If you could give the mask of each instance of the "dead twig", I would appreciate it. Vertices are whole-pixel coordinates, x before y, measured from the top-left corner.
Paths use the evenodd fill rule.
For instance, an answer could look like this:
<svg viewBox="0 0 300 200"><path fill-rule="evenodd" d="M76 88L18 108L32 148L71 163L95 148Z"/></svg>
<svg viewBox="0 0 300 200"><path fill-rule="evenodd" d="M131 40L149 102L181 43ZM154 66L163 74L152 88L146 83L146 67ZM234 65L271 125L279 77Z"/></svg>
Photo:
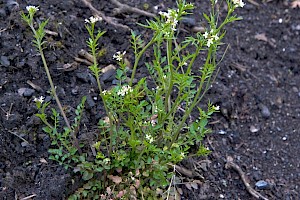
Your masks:
<svg viewBox="0 0 300 200"><path fill-rule="evenodd" d="M116 28L120 28L128 30L131 30L128 26L121 24L117 22L116 22L115 18L114 18L107 16L102 12L98 10L87 0L82 0L82 1L93 13L95 15L102 17L103 20L107 22L107 23L112 25L116 27Z"/></svg>
<svg viewBox="0 0 300 200"><path fill-rule="evenodd" d="M82 63L88 66L90 66L94 64L89 61L88 60L77 57L74 57L74 60L77 62Z"/></svg>
<svg viewBox="0 0 300 200"><path fill-rule="evenodd" d="M1 110L5 113L6 119L7 120L8 120L10 116L14 115L15 114L11 114L13 104L12 102L8 111L5 111L2 107Z"/></svg>
<svg viewBox="0 0 300 200"><path fill-rule="evenodd" d="M30 199L37 196L35 195L37 194L33 194L31 195L23 198L20 200L26 200Z"/></svg>
<svg viewBox="0 0 300 200"><path fill-rule="evenodd" d="M82 49L78 52L78 56L79 55L83 57L87 60L92 63L94 62L94 58L93 55L90 54L90 53L83 49Z"/></svg>
<svg viewBox="0 0 300 200"><path fill-rule="evenodd" d="M253 189L250 185L250 184L246 175L238 165L233 162L233 158L229 156L228 158L227 156L227 162L225 166L226 169L233 169L238 172L245 186L247 191L254 197L257 199L260 199L267 200L269 199L263 196L258 192Z"/></svg>
<svg viewBox="0 0 300 200"><path fill-rule="evenodd" d="M31 144L29 142L22 137L20 136L16 133L12 131L7 131L10 133L14 135L20 139L24 142L28 144Z"/></svg>
<svg viewBox="0 0 300 200"><path fill-rule="evenodd" d="M58 35L58 33L57 32L46 29L44 30L46 34L51 35L57 37Z"/></svg>
<svg viewBox="0 0 300 200"><path fill-rule="evenodd" d="M42 92L43 90L41 87L35 84L29 80L28 79L26 83L30 85L31 87L39 92Z"/></svg>
<svg viewBox="0 0 300 200"><path fill-rule="evenodd" d="M117 8L119 13L126 12L134 13L145 16L154 18L156 15L152 13L139 9L135 7L128 6L127 4L121 3L117 0L109 0L112 1L110 2L114 4L119 8Z"/></svg>

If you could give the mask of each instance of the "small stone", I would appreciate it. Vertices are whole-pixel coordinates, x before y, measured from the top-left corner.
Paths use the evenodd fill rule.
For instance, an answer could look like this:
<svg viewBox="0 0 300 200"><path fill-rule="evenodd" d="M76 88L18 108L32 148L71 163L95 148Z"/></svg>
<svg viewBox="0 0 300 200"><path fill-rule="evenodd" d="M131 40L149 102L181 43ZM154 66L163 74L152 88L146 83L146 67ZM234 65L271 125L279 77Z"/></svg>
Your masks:
<svg viewBox="0 0 300 200"><path fill-rule="evenodd" d="M112 81L112 85L117 85L119 82L119 80L115 79Z"/></svg>
<svg viewBox="0 0 300 200"><path fill-rule="evenodd" d="M298 88L294 86L295 87L292 87L293 92L298 93L299 92Z"/></svg>
<svg viewBox="0 0 300 200"><path fill-rule="evenodd" d="M253 133L255 133L259 131L260 129L252 125L250 127L250 131Z"/></svg>
<svg viewBox="0 0 300 200"><path fill-rule="evenodd" d="M95 103L93 99L89 94L86 98L86 105L88 109L89 109L95 106Z"/></svg>
<svg viewBox="0 0 300 200"><path fill-rule="evenodd" d="M79 92L78 91L79 87L77 86L71 90L71 94L75 96L76 94L77 96Z"/></svg>
<svg viewBox="0 0 300 200"><path fill-rule="evenodd" d="M116 67L113 65L111 64L105 67L101 70L102 74L100 78L100 79L102 82L106 82L113 81L115 78L116 71Z"/></svg>
<svg viewBox="0 0 300 200"><path fill-rule="evenodd" d="M288 140L287 139L287 137L285 136L281 139L284 141Z"/></svg>
<svg viewBox="0 0 300 200"><path fill-rule="evenodd" d="M293 30L299 31L300 29L300 24L296 25L292 25L291 29L292 27L292 31Z"/></svg>
<svg viewBox="0 0 300 200"><path fill-rule="evenodd" d="M223 135L227 134L226 133L226 131L222 130L221 129L218 133L218 134Z"/></svg>
<svg viewBox="0 0 300 200"><path fill-rule="evenodd" d="M259 105L261 112L262 116L265 118L269 118L271 115L270 111L267 106L263 105L265 104L260 104L260 107Z"/></svg>
<svg viewBox="0 0 300 200"><path fill-rule="evenodd" d="M24 141L22 143L21 141L21 146L24 147L30 146L29 145L29 143Z"/></svg>
<svg viewBox="0 0 300 200"><path fill-rule="evenodd" d="M15 11L19 10L19 4L14 0L7 0L6 7L8 8L9 12Z"/></svg>
<svg viewBox="0 0 300 200"><path fill-rule="evenodd" d="M255 186L258 187L256 188L261 190L268 189L270 187L269 183L263 180L261 180L257 182L256 181Z"/></svg>
<svg viewBox="0 0 300 200"><path fill-rule="evenodd" d="M7 56L1 56L0 58L0 62L2 66L7 67L11 66L10 65L10 62Z"/></svg>
<svg viewBox="0 0 300 200"><path fill-rule="evenodd" d="M76 75L77 78L86 83L88 83L89 79L89 73L87 72L77 72Z"/></svg>
<svg viewBox="0 0 300 200"><path fill-rule="evenodd" d="M194 18L188 17L183 17L181 21L182 21L182 23L190 27L192 27L196 25L196 20Z"/></svg>
<svg viewBox="0 0 300 200"><path fill-rule="evenodd" d="M33 93L34 95L35 90L30 88L22 88L18 89L18 94L21 96L28 97L32 97Z"/></svg>
<svg viewBox="0 0 300 200"><path fill-rule="evenodd" d="M24 97L32 97L33 93L34 95L35 90L34 89L26 88L24 93L23 94Z"/></svg>

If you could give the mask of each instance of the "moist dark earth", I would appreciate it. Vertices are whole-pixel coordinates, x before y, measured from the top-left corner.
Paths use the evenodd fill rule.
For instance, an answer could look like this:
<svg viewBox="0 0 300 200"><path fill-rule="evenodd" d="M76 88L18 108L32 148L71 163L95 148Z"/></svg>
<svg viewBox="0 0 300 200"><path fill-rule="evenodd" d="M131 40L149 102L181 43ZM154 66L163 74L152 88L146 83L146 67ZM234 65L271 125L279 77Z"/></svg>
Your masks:
<svg viewBox="0 0 300 200"><path fill-rule="evenodd" d="M178 164L192 171L197 171L202 176L197 187L189 185L193 180L181 175L186 184L177 185L181 190L181 199L255 199L247 190L238 172L232 168L225 167L228 158L232 158L234 163L240 167L246 176L250 186L266 198L287 200L300 199L300 35L300 8L292 8L290 1L245 1L245 7L237 9L236 14L244 19L226 27L227 33L219 53L221 57L227 47L226 55L222 62L216 79L202 104L209 100L215 104L220 105L221 111L213 116L210 126L213 132L205 138L205 143L212 153L206 157L188 159ZM37 110L33 101L34 97L44 96L50 99L48 82L40 57L32 45L32 35L27 26L22 22L19 12L29 5L40 6L35 21L49 19L48 30L58 33L58 35L46 34L48 44L45 53L59 96L71 119L77 104L83 95L88 96L84 120L87 127L94 127L98 119L104 114L97 96L96 86L87 67L83 62L68 70L62 70L66 65L74 63L74 57L78 57L78 52L82 49L88 50L85 42L88 36L84 26L84 20L93 14L81 1L42 1L32 0L14 2L1 0L0 5L0 57L0 199L65 199L83 184L79 176L48 159L49 155L47 151L50 145L50 137L42 131L43 124L34 116ZM116 63L111 57L115 52L126 50L130 53L130 32L114 26L103 21L96 26L107 31L98 45L106 51L99 61L101 68ZM141 34L147 39L150 33L135 24L151 18L132 13L114 13L115 6L108 1L92 1L94 7ZM193 33L191 26L201 26L205 25L201 12L209 12L210 1L195 1L195 14L190 16L189 23L181 26L179 37L183 37ZM177 5L175 1L137 0L125 1L121 2L155 13ZM220 19L224 18L226 7L224 2L220 2ZM145 66L141 64L137 76L142 77L147 75ZM111 87L114 76L102 81L105 88ZM132 56L128 56L128 60L132 62ZM56 106L54 101L51 106Z"/></svg>

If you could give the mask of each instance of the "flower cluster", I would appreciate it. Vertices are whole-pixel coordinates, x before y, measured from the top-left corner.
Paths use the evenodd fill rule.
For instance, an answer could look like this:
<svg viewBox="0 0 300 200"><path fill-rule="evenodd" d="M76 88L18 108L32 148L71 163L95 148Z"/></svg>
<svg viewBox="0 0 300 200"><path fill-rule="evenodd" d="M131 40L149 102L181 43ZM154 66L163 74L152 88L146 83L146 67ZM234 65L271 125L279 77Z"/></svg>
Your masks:
<svg viewBox="0 0 300 200"><path fill-rule="evenodd" d="M220 106L212 106L212 107L215 111L219 111L220 110Z"/></svg>
<svg viewBox="0 0 300 200"><path fill-rule="evenodd" d="M214 30L211 30L209 34L207 31L206 31L203 36L207 39L207 47L210 47L213 43L214 42L218 40L219 40L219 36L217 34L213 34L214 32Z"/></svg>
<svg viewBox="0 0 300 200"><path fill-rule="evenodd" d="M31 5L27 6L26 5L26 10L30 13L34 13L39 10L38 7L34 6L29 6Z"/></svg>
<svg viewBox="0 0 300 200"><path fill-rule="evenodd" d="M128 85L124 86L122 86L122 87L117 93L118 95L123 96L124 96L129 93L133 91L131 87Z"/></svg>
<svg viewBox="0 0 300 200"><path fill-rule="evenodd" d="M103 95L110 94L110 91L104 90L102 92Z"/></svg>
<svg viewBox="0 0 300 200"><path fill-rule="evenodd" d="M150 135L148 134L147 133L145 137L146 139L146 140L150 143L154 142L154 138Z"/></svg>
<svg viewBox="0 0 300 200"><path fill-rule="evenodd" d="M93 24L97 22L98 21L102 21L102 18L98 16L94 16L96 17L92 16L88 19L85 19L85 23L88 23Z"/></svg>
<svg viewBox="0 0 300 200"><path fill-rule="evenodd" d="M122 53L119 51L117 52L113 55L113 59L114 59L120 62L122 61L124 56L126 53L126 51L125 51Z"/></svg>
<svg viewBox="0 0 300 200"><path fill-rule="evenodd" d="M234 5L236 6L234 7L244 7L245 3L241 0L232 0Z"/></svg>
<svg viewBox="0 0 300 200"><path fill-rule="evenodd" d="M42 104L43 103L45 98L42 96L38 98L34 98L33 102L34 101L35 102L40 102Z"/></svg>
<svg viewBox="0 0 300 200"><path fill-rule="evenodd" d="M170 9L169 8L168 12L161 12L160 10L159 14L165 18L166 18L166 24L167 24L171 25L171 29L174 31L176 31L176 27L178 23L178 15L177 11Z"/></svg>

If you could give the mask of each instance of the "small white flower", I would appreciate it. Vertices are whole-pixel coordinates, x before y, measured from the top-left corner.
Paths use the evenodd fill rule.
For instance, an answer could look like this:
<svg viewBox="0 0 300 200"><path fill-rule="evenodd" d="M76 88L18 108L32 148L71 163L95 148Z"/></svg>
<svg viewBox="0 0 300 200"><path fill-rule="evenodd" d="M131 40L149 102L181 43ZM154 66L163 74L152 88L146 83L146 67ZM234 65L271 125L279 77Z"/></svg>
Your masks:
<svg viewBox="0 0 300 200"><path fill-rule="evenodd" d="M113 59L114 59L120 62L122 61L124 56L126 53L126 51L125 51L122 53L119 51L117 52L113 55Z"/></svg>
<svg viewBox="0 0 300 200"><path fill-rule="evenodd" d="M207 31L203 34L204 38L208 38L208 32Z"/></svg>
<svg viewBox="0 0 300 200"><path fill-rule="evenodd" d="M38 98L34 98L34 100L32 101L37 102L43 103L45 98L42 96Z"/></svg>
<svg viewBox="0 0 300 200"><path fill-rule="evenodd" d="M207 47L208 47L212 46L210 45L213 44L213 38L209 38L207 42Z"/></svg>
<svg viewBox="0 0 300 200"><path fill-rule="evenodd" d="M190 7L194 7L194 4L192 3L186 3L188 4L184 5L185 8Z"/></svg>
<svg viewBox="0 0 300 200"><path fill-rule="evenodd" d="M152 143L154 140L154 139L151 135L147 134L146 135L146 139L150 142L148 143Z"/></svg>
<svg viewBox="0 0 300 200"><path fill-rule="evenodd" d="M102 93L104 95L105 95L109 92L107 90L103 90Z"/></svg>
<svg viewBox="0 0 300 200"><path fill-rule="evenodd" d="M235 7L244 7L245 3L241 0L233 0L233 2L235 5Z"/></svg>
<svg viewBox="0 0 300 200"><path fill-rule="evenodd" d="M39 10L38 7L34 6L26 6L26 10L30 13L34 13Z"/></svg>
<svg viewBox="0 0 300 200"><path fill-rule="evenodd" d="M91 16L89 19L85 19L85 23L89 23L92 24L97 22L98 21L102 21L102 18L98 16L94 17L95 16Z"/></svg>
<svg viewBox="0 0 300 200"><path fill-rule="evenodd" d="M217 40L219 40L219 36L217 34L215 35L210 36L216 41Z"/></svg>
<svg viewBox="0 0 300 200"><path fill-rule="evenodd" d="M168 13L160 11L159 10L159 15L166 17L168 16Z"/></svg>
<svg viewBox="0 0 300 200"><path fill-rule="evenodd" d="M116 93L120 96L125 96L127 94L132 92L133 91L131 87L128 85L126 86L122 86L122 88Z"/></svg>
<svg viewBox="0 0 300 200"><path fill-rule="evenodd" d="M220 106L214 106L214 109L218 111L220 108Z"/></svg>

